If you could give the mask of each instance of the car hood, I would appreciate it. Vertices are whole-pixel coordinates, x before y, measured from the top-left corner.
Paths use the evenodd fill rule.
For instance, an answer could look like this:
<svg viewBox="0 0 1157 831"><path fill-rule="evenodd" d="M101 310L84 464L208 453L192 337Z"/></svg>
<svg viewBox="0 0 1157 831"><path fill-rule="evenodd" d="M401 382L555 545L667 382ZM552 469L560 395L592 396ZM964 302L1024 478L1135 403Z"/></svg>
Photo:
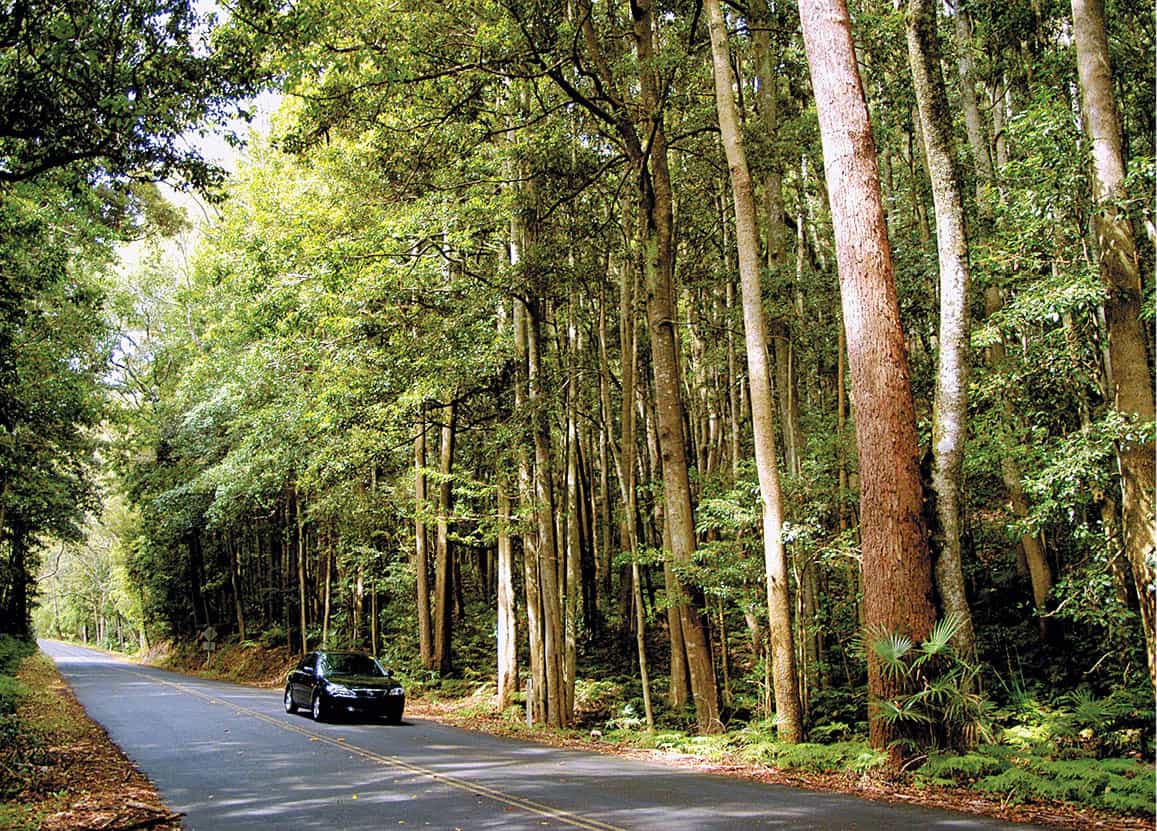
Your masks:
<svg viewBox="0 0 1157 831"><path fill-rule="evenodd" d="M389 689L401 687L400 683L393 679L389 679L378 676L343 675L342 674L327 675L325 681L349 687L376 689Z"/></svg>

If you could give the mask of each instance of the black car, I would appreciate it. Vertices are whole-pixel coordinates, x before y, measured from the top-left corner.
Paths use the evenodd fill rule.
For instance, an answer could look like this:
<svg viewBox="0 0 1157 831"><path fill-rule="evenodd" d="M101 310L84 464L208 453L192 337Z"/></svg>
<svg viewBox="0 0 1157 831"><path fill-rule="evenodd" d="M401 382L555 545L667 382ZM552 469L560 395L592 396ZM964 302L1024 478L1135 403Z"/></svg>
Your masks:
<svg viewBox="0 0 1157 831"><path fill-rule="evenodd" d="M320 721L333 716L348 714L382 717L389 723L396 724L401 722L405 701L404 689L392 676L392 671L384 669L372 656L358 652L339 652L322 651L308 653L295 669L289 673L284 694L285 712L294 713L300 707L309 709L314 719Z"/></svg>

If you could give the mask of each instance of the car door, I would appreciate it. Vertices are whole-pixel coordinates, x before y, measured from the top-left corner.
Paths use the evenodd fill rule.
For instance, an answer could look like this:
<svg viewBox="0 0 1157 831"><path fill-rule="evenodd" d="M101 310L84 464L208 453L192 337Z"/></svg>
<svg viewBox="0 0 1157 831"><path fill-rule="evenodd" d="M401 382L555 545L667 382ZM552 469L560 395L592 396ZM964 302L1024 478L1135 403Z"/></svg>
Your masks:
<svg viewBox="0 0 1157 831"><path fill-rule="evenodd" d="M315 682L317 661L318 657L316 653L309 653L301 662L291 677L292 694L294 700L298 705L307 707L311 705L312 694Z"/></svg>

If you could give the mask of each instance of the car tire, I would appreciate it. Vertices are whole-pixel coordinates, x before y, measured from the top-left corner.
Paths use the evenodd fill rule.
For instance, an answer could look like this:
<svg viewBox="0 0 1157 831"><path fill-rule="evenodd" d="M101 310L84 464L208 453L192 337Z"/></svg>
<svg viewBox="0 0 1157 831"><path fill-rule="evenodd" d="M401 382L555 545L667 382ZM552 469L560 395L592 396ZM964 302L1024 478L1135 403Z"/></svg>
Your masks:
<svg viewBox="0 0 1157 831"><path fill-rule="evenodd" d="M398 725L402 723L402 711L400 710L396 712L388 712L385 716L385 723L392 725Z"/></svg>
<svg viewBox="0 0 1157 831"><path fill-rule="evenodd" d="M324 721L326 716L326 708L324 700L320 693L316 693L313 697L311 711L313 719L319 722Z"/></svg>
<svg viewBox="0 0 1157 831"><path fill-rule="evenodd" d="M292 690L291 686L287 686L284 695L284 708L286 713L292 714L297 712L298 706L294 701L292 695Z"/></svg>

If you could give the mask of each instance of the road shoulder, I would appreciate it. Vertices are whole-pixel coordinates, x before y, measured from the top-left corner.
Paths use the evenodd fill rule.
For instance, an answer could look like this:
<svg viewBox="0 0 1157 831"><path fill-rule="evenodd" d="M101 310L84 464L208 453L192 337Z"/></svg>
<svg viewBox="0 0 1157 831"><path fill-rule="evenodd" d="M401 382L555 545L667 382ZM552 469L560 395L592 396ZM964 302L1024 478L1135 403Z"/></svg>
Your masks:
<svg viewBox="0 0 1157 831"><path fill-rule="evenodd" d="M3 825L18 831L35 828L41 831L74 831L103 828L173 831L181 827L180 817L161 801L153 785L110 739L104 729L89 717L49 657L39 651L23 661L18 678L29 692L17 709L18 736L13 737L12 758L4 763L23 781L20 795L4 807Z"/></svg>

